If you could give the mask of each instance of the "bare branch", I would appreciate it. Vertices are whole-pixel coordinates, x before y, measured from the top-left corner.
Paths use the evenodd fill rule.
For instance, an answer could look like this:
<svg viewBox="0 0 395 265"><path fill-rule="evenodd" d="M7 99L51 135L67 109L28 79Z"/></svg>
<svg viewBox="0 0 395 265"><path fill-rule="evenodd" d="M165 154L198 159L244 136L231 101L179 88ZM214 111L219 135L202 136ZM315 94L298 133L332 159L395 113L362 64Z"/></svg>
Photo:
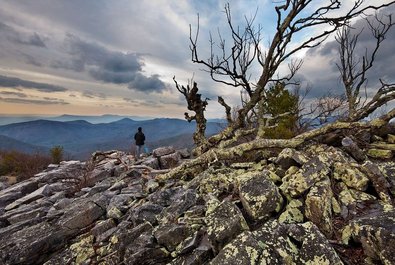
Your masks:
<svg viewBox="0 0 395 265"><path fill-rule="evenodd" d="M231 108L224 100L221 96L218 96L218 103L222 105L225 109L226 117L227 121L229 124L233 122L231 114Z"/></svg>

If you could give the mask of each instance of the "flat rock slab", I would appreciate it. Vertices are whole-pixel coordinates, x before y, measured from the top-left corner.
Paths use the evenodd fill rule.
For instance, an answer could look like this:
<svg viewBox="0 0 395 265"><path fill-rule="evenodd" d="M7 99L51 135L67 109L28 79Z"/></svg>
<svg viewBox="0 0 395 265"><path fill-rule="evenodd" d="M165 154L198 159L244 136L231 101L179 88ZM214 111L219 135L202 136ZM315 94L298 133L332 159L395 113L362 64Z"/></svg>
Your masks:
<svg viewBox="0 0 395 265"><path fill-rule="evenodd" d="M29 203L46 196L50 195L50 186L47 184L45 185L31 193L23 197L18 199L5 207L5 210L8 211L18 207L23 204L29 204Z"/></svg>
<svg viewBox="0 0 395 265"><path fill-rule="evenodd" d="M159 245L161 245L165 246L167 250L172 251L174 251L177 245L184 241L191 233L191 229L185 225L169 224L165 224L167 225L162 225L157 228L154 232L154 235L157 240Z"/></svg>
<svg viewBox="0 0 395 265"><path fill-rule="evenodd" d="M25 212L20 213L12 216L7 219L11 224L13 224L27 220L28 220L45 216L47 214L48 210L48 208L47 207L43 207L41 208L33 209L33 210Z"/></svg>
<svg viewBox="0 0 395 265"><path fill-rule="evenodd" d="M4 207L18 199L22 197L23 195L23 193L19 191L15 191L17 192L4 193L6 194L0 195L0 207Z"/></svg>
<svg viewBox="0 0 395 265"><path fill-rule="evenodd" d="M5 237L0 237L0 264L42 264L49 253L63 247L66 243L68 238L64 230L56 226L54 226L46 222L43 222L20 230Z"/></svg>
<svg viewBox="0 0 395 265"><path fill-rule="evenodd" d="M161 147L154 150L153 151L153 157L157 157L156 158L171 154L175 152L175 151L174 147L170 146L166 147Z"/></svg>
<svg viewBox="0 0 395 265"><path fill-rule="evenodd" d="M4 207L5 206L12 201L22 197L29 193L33 192L34 191L38 188L38 181L33 178L16 184L10 187L0 191L0 207Z"/></svg>
<svg viewBox="0 0 395 265"><path fill-rule="evenodd" d="M66 228L70 230L77 230L85 227L91 224L95 221L101 216L105 213L105 210L100 207L95 203L91 201L87 201L81 200L82 201L76 204L71 208L67 209L65 213L62 217L58 222L59 225Z"/></svg>

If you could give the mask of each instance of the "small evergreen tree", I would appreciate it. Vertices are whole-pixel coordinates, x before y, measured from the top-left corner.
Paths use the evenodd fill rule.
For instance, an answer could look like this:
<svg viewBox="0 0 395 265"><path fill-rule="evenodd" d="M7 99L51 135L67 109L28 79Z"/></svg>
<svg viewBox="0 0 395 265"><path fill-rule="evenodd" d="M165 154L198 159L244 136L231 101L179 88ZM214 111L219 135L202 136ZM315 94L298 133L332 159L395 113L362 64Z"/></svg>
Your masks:
<svg viewBox="0 0 395 265"><path fill-rule="evenodd" d="M59 146L55 146L50 149L51 159L52 157L52 163L57 164L59 164L63 159L64 154L64 150L63 147L58 145Z"/></svg>
<svg viewBox="0 0 395 265"><path fill-rule="evenodd" d="M262 128L264 130L258 133L262 137L269 138L282 139L292 138L295 134L298 118L298 96L293 94L286 89L284 83L279 82L269 88L265 95L265 100L260 105L260 119L264 119L267 126Z"/></svg>

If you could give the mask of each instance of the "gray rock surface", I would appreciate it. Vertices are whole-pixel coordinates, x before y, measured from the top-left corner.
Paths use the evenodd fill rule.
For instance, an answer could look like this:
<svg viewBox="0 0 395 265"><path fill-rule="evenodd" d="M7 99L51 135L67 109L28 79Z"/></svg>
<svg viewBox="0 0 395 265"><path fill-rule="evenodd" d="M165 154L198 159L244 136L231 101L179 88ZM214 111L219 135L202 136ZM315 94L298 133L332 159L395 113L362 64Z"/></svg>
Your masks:
<svg viewBox="0 0 395 265"><path fill-rule="evenodd" d="M395 212L394 208L395 182L395 165L394 161L365 160L363 164L359 163L342 149L324 145L310 144L297 150L287 149L269 154L261 161L256 161L258 156L252 155L254 161L228 161L210 166L197 176L180 176L163 181L165 159L175 159L167 164L183 163L182 156L171 147L154 150L154 155L135 162L128 154L118 151L96 152L88 162L70 161L50 166L30 180L15 184L0 190L0 264L171 264L175 265L214 264L395 264Z"/></svg>

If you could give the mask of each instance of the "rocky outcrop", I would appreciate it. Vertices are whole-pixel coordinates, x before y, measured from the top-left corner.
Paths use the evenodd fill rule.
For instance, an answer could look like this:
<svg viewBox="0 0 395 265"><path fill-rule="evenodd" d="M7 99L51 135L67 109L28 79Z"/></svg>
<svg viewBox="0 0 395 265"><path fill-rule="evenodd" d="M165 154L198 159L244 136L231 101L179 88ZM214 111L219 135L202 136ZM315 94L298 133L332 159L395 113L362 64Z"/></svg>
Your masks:
<svg viewBox="0 0 395 265"><path fill-rule="evenodd" d="M96 152L88 162L70 161L55 165L31 179L3 188L0 192L0 264L171 264L175 265L212 264L395 264L395 213L394 206L395 184L395 163L386 157L379 160L368 154L358 156L358 161L348 153L349 149L316 144L311 144L295 150L290 148L274 151L251 162L241 161L227 161L214 164L199 174L166 179L163 174L189 157L184 150L179 152L170 147L154 150L152 155L136 162L132 156L116 151ZM375 137L381 141L392 137Z"/></svg>

